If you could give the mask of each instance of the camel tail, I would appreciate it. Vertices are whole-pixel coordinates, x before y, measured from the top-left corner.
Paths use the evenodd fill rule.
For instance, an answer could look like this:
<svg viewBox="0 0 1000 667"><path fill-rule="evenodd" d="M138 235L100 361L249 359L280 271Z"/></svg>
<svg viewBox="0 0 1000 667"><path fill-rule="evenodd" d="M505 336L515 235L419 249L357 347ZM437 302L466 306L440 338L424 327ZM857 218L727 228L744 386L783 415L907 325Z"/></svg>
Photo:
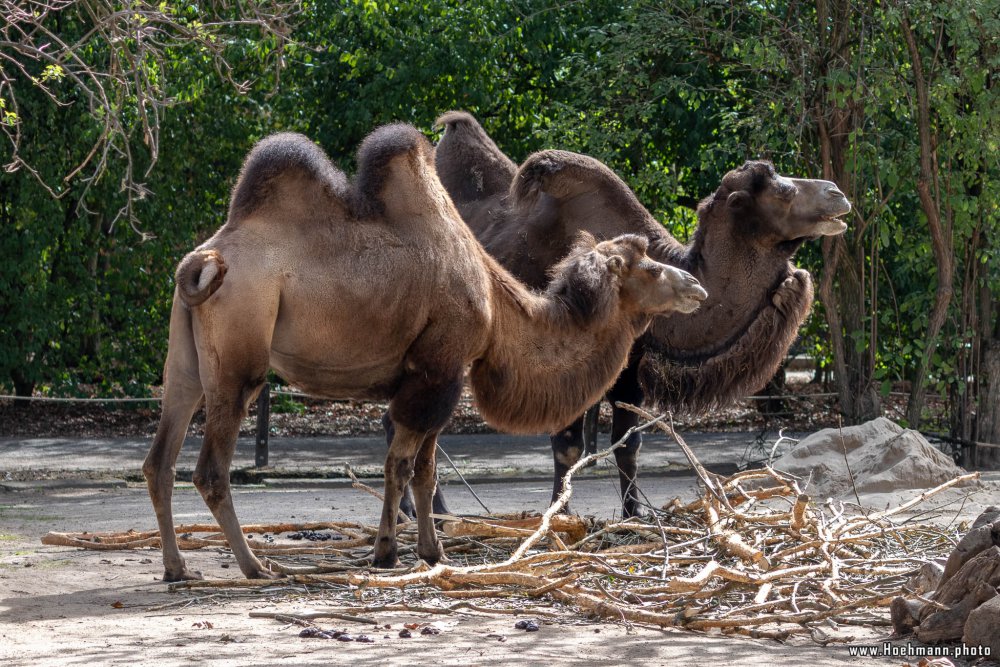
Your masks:
<svg viewBox="0 0 1000 667"><path fill-rule="evenodd" d="M189 307L198 306L216 292L222 284L227 268L224 259L218 251L213 250L197 250L185 256L179 265L175 275L175 279L181 299Z"/></svg>

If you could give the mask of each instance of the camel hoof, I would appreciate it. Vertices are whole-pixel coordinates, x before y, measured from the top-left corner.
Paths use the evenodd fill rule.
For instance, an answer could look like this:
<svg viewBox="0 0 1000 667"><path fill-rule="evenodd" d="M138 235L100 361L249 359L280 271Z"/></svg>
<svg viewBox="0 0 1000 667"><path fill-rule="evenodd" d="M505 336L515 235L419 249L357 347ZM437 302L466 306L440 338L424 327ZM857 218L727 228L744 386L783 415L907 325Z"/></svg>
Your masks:
<svg viewBox="0 0 1000 667"><path fill-rule="evenodd" d="M286 574L267 570L259 570L251 574L246 575L246 579L271 580L275 580L285 578Z"/></svg>
<svg viewBox="0 0 1000 667"><path fill-rule="evenodd" d="M173 574L165 570L162 580L165 583L172 583L184 581L204 580L204 577L200 571L192 571L185 568L177 574Z"/></svg>
<svg viewBox="0 0 1000 667"><path fill-rule="evenodd" d="M373 556L371 560L371 567L375 569L392 570L401 567L401 562L396 558L377 558Z"/></svg>
<svg viewBox="0 0 1000 667"><path fill-rule="evenodd" d="M439 563L448 563L450 562L444 552L442 544L438 543L432 545L429 553L422 553L418 548L418 556L431 567Z"/></svg>
<svg viewBox="0 0 1000 667"><path fill-rule="evenodd" d="M434 566L440 564L448 565L453 563L453 561L442 553L440 555L433 557L421 557L424 562L428 565L433 567Z"/></svg>

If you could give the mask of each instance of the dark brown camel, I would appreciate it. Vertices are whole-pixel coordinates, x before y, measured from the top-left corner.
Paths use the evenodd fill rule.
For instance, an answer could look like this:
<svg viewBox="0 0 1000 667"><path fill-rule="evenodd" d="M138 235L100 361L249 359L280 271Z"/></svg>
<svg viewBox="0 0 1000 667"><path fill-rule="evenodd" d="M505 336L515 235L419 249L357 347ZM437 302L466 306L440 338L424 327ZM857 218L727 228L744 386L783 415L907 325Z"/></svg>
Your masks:
<svg viewBox="0 0 1000 667"><path fill-rule="evenodd" d="M449 111L437 121L446 131L435 151L437 169L456 206L483 246L518 278L538 289L546 283L546 269L566 253L573 235L584 229L602 239L629 232L649 238L651 257L693 273L710 293L700 311L686 318L657 319L635 346L626 369L608 394L608 400L639 404L648 398L665 410L698 412L723 405L762 388L780 365L811 307L813 292L810 274L791 265L790 259L806 240L845 232L847 225L837 218L851 211L848 200L831 181L786 178L778 174L769 162L751 161L725 175L719 188L698 206L699 225L691 243L683 246L655 220L618 176L599 161L580 154L551 150L534 153L517 169L470 114ZM555 465L553 498L561 492L563 474L583 453L582 416L551 436ZM641 437L637 432L615 454L621 477L624 515L632 517L639 509L634 483ZM611 438L615 442L637 423L634 413L615 408Z"/></svg>
<svg viewBox="0 0 1000 667"><path fill-rule="evenodd" d="M415 129L401 124L376 129L359 148L357 178L351 184L313 143L301 135L279 134L261 141L249 154L232 195L227 222L215 235L181 261L176 274L161 420L143 469L161 533L166 582L201 577L186 568L175 539L171 503L175 463L191 416L203 401L206 409L205 437L193 480L221 527L246 578L273 577L248 548L234 509L228 479L239 425L270 368L314 396L389 399L394 435L385 463L385 497L373 564L389 568L397 563L395 519L404 488L412 479L418 524L418 555L433 564L443 555L430 515L437 436L458 401L466 369L483 416L499 429L518 432L552 430L569 421L607 390L626 362L633 340L645 330L654 315L696 309L706 293L688 273L647 259L647 239L630 234L600 243L585 232L554 267L545 292L530 292L485 252L458 214L435 173L431 144Z"/></svg>

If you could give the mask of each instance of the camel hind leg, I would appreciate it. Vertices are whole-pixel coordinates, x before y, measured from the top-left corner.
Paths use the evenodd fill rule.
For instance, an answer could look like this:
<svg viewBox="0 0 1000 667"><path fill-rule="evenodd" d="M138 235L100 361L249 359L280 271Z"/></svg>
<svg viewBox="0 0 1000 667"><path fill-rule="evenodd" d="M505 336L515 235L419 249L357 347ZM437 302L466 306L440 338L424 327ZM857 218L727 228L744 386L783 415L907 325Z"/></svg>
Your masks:
<svg viewBox="0 0 1000 667"><path fill-rule="evenodd" d="M222 530L244 576L251 579L272 578L276 576L264 567L250 549L235 512L231 491L229 474L241 422L263 386L269 366L270 348L278 297L277 291L270 295L259 289L251 299L240 298L243 285L236 280L237 286L227 293L225 284L214 298L195 309L193 333L197 344L200 379L205 392L206 425L204 439L193 477L193 481Z"/></svg>
<svg viewBox="0 0 1000 667"><path fill-rule="evenodd" d="M176 469L176 461L183 444L188 425L203 396L203 391L198 372L198 362L192 335L189 311L178 304L176 297L171 318L170 344L164 371L164 393L161 410L161 418L151 446L143 465L143 471L160 532L164 571L163 580L167 582L201 578L200 573L188 570L178 548L172 514L172 498Z"/></svg>
<svg viewBox="0 0 1000 667"><path fill-rule="evenodd" d="M230 376L215 390L206 391L206 421L204 441L193 478L194 483L222 530L242 572L249 579L270 579L278 576L268 570L251 551L238 520L232 498L229 474L241 422L246 415L249 403L253 401L263 386L267 366L265 362L263 369L255 373Z"/></svg>

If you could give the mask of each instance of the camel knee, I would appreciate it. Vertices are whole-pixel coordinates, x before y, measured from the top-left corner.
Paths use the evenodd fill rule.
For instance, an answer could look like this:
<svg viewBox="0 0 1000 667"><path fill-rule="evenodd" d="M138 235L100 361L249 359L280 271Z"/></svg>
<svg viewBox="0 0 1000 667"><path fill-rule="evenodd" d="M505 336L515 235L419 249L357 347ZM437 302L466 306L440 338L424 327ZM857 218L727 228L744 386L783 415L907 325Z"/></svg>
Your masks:
<svg viewBox="0 0 1000 667"><path fill-rule="evenodd" d="M436 466L434 460L429 457L418 457L413 468L412 485L419 489L433 488L433 486L436 482Z"/></svg>
<svg viewBox="0 0 1000 667"><path fill-rule="evenodd" d="M403 493L407 484L414 478L414 457L398 457L391 454L386 458L385 469L385 481L387 488L391 483L399 493Z"/></svg>
<svg viewBox="0 0 1000 667"><path fill-rule="evenodd" d="M147 460L144 464L142 470L151 498L156 506L160 497L170 493L176 476L176 470L174 466L168 466L151 462Z"/></svg>
<svg viewBox="0 0 1000 667"><path fill-rule="evenodd" d="M192 482L203 498L209 508L214 509L229 498L229 483L228 474L224 475L215 469L202 470L198 468L193 475Z"/></svg>
<svg viewBox="0 0 1000 667"><path fill-rule="evenodd" d="M584 450L580 446L568 444L557 449L553 448L553 455L556 462L568 469L577 463L580 459Z"/></svg>
<svg viewBox="0 0 1000 667"><path fill-rule="evenodd" d="M165 467L161 462L152 460L147 456L142 467L142 473L148 485L153 485L158 483L163 476L163 472ZM172 475L174 471L172 467L170 471Z"/></svg>
<svg viewBox="0 0 1000 667"><path fill-rule="evenodd" d="M623 456L627 456L636 457L642 445L642 434L638 432L633 432L626 438L622 447L615 451L616 457ZM612 436L612 441L617 442L621 439L621 435L616 436Z"/></svg>

